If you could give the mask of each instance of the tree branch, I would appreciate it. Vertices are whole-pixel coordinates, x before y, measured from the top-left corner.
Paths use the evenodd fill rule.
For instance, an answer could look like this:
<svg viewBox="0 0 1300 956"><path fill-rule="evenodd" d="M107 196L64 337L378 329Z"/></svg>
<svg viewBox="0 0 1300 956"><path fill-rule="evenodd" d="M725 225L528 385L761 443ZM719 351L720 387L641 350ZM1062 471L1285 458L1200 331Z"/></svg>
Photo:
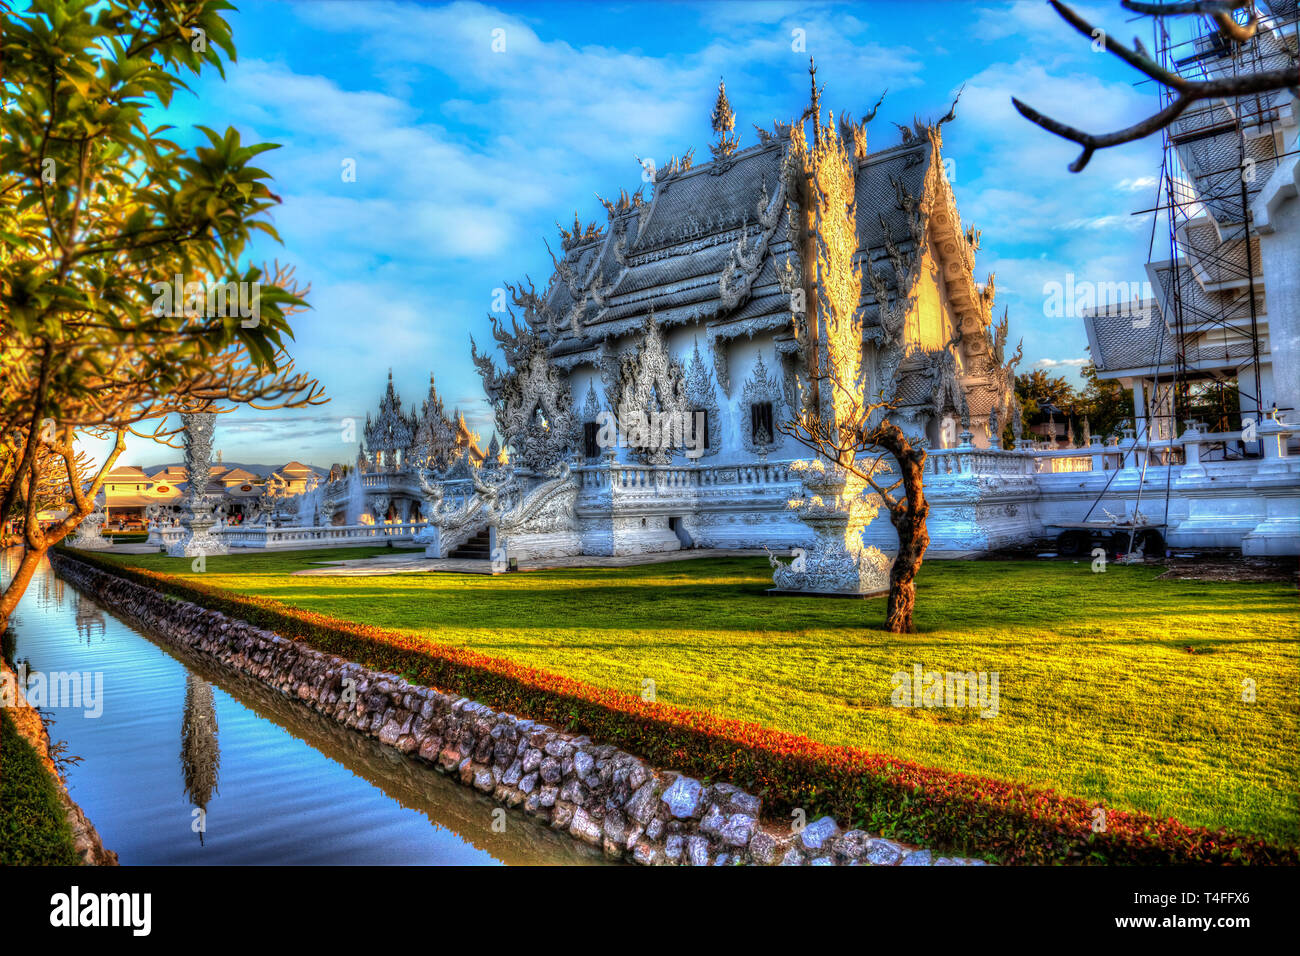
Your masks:
<svg viewBox="0 0 1300 956"><path fill-rule="evenodd" d="M1083 150L1069 168L1073 173L1082 171L1097 150L1141 139L1166 127L1194 103L1202 100L1246 96L1300 87L1300 69L1291 67L1196 82L1166 70L1148 56L1143 49L1134 50L1114 41L1104 30L1097 29L1059 0L1048 0L1056 12L1084 36L1100 41L1104 49L1163 85L1178 92L1178 96L1159 112L1129 127L1106 134L1092 134L1046 116L1015 97L1011 101L1022 116L1052 133L1079 144ZM1252 9L1250 24L1244 27L1233 20L1231 12L1246 5L1245 0L1201 0L1163 5L1122 0L1123 5L1135 12L1156 16L1180 13L1203 13L1213 16L1225 35L1240 42L1255 35L1256 17Z"/></svg>

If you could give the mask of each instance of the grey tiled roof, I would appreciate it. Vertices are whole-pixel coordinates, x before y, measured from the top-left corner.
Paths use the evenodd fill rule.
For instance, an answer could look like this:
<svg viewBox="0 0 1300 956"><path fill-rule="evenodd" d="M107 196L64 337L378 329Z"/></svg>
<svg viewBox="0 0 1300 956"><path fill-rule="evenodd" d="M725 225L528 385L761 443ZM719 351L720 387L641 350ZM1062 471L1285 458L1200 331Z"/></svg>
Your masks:
<svg viewBox="0 0 1300 956"><path fill-rule="evenodd" d="M1141 312L1123 311L1105 311L1084 316L1084 321L1094 361L1099 371L1141 370L1149 372L1159 367L1167 370L1173 366L1176 351L1172 335L1168 332L1158 307L1153 304Z"/></svg>
<svg viewBox="0 0 1300 956"><path fill-rule="evenodd" d="M724 322L768 316L788 321L788 301L778 288L777 268L791 253L784 210L768 244L766 255L747 297L726 315L721 306L719 279L736 244L740 229L747 227L751 238L757 238L760 200L773 195L779 184L782 145L775 142L737 152L722 172L716 162L705 163L658 184L648 209L625 214L629 237L620 263L615 252L615 224L611 224L605 239L569 250L563 261L583 282L592 278L607 307L598 316L591 302L583 318L584 342L573 341L568 333L552 347L558 353L578 351L608 333L620 333L631 320L653 311L662 325L697 320ZM882 215L893 240L906 255L914 246L894 184L896 179L910 195L920 198L931 155L929 139L922 138L875 153L858 162L856 199L859 252L870 254L892 288L892 270L883 264L885 235L880 224ZM543 300L557 317L563 317L574 302L571 291L557 274L553 274Z"/></svg>
<svg viewBox="0 0 1300 956"><path fill-rule="evenodd" d="M757 219L756 204L764 188L769 196L777 188L780 171L781 151L777 144L753 147L736 154L731 169L720 175L713 174L714 162L706 163L657 186L649 219L632 249L633 254L691 241L696 238L736 229L744 222L754 223Z"/></svg>

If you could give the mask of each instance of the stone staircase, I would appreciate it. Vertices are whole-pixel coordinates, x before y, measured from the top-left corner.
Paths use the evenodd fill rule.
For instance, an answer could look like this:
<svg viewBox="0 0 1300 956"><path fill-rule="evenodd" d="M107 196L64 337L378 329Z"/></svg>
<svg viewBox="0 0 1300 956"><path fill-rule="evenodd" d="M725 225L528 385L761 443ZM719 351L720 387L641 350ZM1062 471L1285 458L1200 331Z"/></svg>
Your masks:
<svg viewBox="0 0 1300 956"><path fill-rule="evenodd" d="M487 561L491 559L490 546L490 529L485 528L477 534L449 552L448 557L452 558Z"/></svg>

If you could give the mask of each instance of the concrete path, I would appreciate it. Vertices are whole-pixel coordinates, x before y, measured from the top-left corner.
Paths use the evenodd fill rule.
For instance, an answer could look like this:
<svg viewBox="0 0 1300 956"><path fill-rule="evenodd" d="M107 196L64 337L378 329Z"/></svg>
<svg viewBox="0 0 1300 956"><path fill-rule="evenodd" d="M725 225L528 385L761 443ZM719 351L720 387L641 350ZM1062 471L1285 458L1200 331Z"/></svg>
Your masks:
<svg viewBox="0 0 1300 956"><path fill-rule="evenodd" d="M455 558L434 559L410 553L378 556L372 558L322 562L323 567L294 571L293 576L369 576L408 573L424 573L431 572L493 574L491 561ZM530 571L563 568L616 568L706 558L766 556L766 552L760 549L692 549L688 550L619 556L572 556L519 562L518 571Z"/></svg>
<svg viewBox="0 0 1300 956"><path fill-rule="evenodd" d="M493 574L489 560L444 558L438 559L425 558L422 551L411 549L369 558L314 562L321 566L292 572L293 576L375 576L396 574L440 572L449 573ZM768 553L762 549L690 549L684 550L633 555L605 556L581 555L519 562L518 571L528 571L567 568L617 568L698 559L736 557L765 557ZM984 558L982 553L967 551L947 551L932 549L925 554L928 560ZM117 545L111 549L111 553L128 554L158 554L158 546L137 543ZM279 553L282 549L231 549L230 555ZM789 557L788 549L774 551L780 557Z"/></svg>

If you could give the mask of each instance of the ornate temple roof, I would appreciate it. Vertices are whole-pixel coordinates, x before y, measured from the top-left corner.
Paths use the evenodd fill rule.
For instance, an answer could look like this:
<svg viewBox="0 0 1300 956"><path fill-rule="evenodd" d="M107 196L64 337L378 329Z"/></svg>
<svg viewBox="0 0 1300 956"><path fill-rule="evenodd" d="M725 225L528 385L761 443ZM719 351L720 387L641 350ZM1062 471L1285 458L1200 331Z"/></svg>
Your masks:
<svg viewBox="0 0 1300 956"><path fill-rule="evenodd" d="M568 316L588 294L579 316L583 335L564 334L554 344L554 354L581 351L605 336L633 330L651 309L664 327L693 321L765 323L783 328L789 325L788 295L779 288L776 266L795 253L788 237L788 212L776 193L780 188L784 140L749 147L730 156L671 175L656 183L652 200L643 206L610 216L612 225L601 239L571 248L558 263L542 302L554 315ZM883 257L886 239L881 217L901 252L910 253L915 245L898 198L898 186L914 198L922 195L934 149L928 138L917 138L858 160L858 226L861 253ZM757 246L767 239L747 294L729 308L720 293L720 281L742 234ZM765 228L760 216L770 209L776 220Z"/></svg>
<svg viewBox="0 0 1300 956"><path fill-rule="evenodd" d="M516 296L531 323L546 337L550 354L563 366L590 359L603 340L637 331L650 311L662 327L701 322L710 326L710 338L732 338L765 329L784 333L790 329L789 295L778 280L788 262L799 267L784 182L792 128L778 123L773 133L761 131L759 144L737 150L730 107L721 88L713 119L719 138L711 160L694 166L690 153L653 172L650 200L623 192L616 203L605 202L609 215L608 229L563 230L563 249L547 285L532 304ZM983 330L989 326L992 289L984 290L973 279L975 233L964 234L939 156L938 126L904 128L902 143L867 154L864 129L856 160L856 207L859 261L869 258L892 296L898 292L887 249L891 245L909 267L932 224L937 224L948 294L971 349L983 349ZM864 282L864 332L877 321L873 292Z"/></svg>
<svg viewBox="0 0 1300 956"><path fill-rule="evenodd" d="M390 369L385 393L373 418L368 412L364 430L363 457L370 457L376 453L402 451L403 457L438 470L444 469L466 452L472 462L480 462L485 454L479 443L479 436L470 429L459 409L448 415L444 402L437 390L434 375L430 374L428 393L418 411L404 412L400 397L395 389ZM289 470L295 463L291 463L281 470Z"/></svg>

